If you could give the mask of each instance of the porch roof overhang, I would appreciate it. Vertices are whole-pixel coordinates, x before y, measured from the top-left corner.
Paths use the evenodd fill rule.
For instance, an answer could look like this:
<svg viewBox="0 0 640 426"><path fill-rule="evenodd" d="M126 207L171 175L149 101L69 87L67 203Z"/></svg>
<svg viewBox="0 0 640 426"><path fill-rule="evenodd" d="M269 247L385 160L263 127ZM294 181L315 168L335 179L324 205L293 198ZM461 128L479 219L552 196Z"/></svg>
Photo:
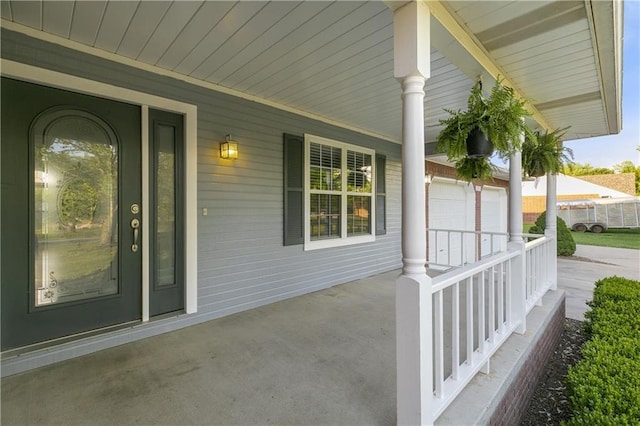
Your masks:
<svg viewBox="0 0 640 426"><path fill-rule="evenodd" d="M298 113L399 143L401 139L401 105L399 84L393 77L393 9L404 2L213 2L73 1L65 2L1 0L2 27L93 54ZM576 139L618 133L621 128L622 4L617 1L428 1L431 12L431 77L427 80L425 104L425 143L432 143L438 134L438 120L447 116L443 109L465 109L469 89L479 77L486 83L500 75L519 95L532 101L533 126L544 128L571 127L565 139Z"/></svg>

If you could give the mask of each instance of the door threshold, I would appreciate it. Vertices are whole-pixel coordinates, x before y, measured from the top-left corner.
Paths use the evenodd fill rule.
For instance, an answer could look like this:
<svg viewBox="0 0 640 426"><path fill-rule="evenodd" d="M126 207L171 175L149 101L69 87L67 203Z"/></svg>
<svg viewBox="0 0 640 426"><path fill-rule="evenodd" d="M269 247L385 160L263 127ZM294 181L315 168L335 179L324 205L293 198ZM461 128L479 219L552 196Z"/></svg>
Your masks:
<svg viewBox="0 0 640 426"><path fill-rule="evenodd" d="M12 358L20 356L24 354L48 349L52 347L61 345L85 338L92 337L98 335L131 327L142 323L141 319L127 322L105 327L71 335L49 340L7 350L0 353L0 359L3 361Z"/></svg>

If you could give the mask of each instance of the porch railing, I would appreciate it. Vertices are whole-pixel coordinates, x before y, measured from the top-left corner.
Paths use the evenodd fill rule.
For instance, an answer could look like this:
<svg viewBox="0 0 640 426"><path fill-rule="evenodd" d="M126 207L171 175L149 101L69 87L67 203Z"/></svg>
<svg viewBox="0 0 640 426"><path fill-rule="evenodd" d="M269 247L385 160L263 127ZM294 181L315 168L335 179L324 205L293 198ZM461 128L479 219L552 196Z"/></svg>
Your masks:
<svg viewBox="0 0 640 426"><path fill-rule="evenodd" d="M535 305L541 305L542 298L552 285L551 262L555 262L554 256L555 254L552 250L552 246L553 240L547 236L537 235L540 238L532 239L525 244L525 258L526 284L525 288L526 304L526 310L528 314Z"/></svg>
<svg viewBox="0 0 640 426"><path fill-rule="evenodd" d="M493 233L478 233L470 231L454 231L461 235L470 235L476 239L484 234L504 238L504 249L494 253L496 245L492 246L491 253L472 263L450 269L432 279L433 318L423 318L425 328L431 326L433 331L433 385L432 414L433 421L440 415L478 372L488 373L491 357L514 331L524 332L527 315L534 306L542 304L542 297L552 286L555 275L551 272L555 265L554 239L544 235L525 235L526 244L506 243L507 234ZM435 236L441 231L449 238L455 232L451 230L429 230Z"/></svg>
<svg viewBox="0 0 640 426"><path fill-rule="evenodd" d="M477 262L482 259L497 253L506 251L508 237L508 233L478 231L445 229L427 229L427 242L428 246L427 255L427 264L429 268L443 269L447 269Z"/></svg>
<svg viewBox="0 0 640 426"><path fill-rule="evenodd" d="M458 394L480 370L488 374L490 357L502 344L516 328L522 315L516 312L518 304L514 299L518 293L511 290L516 281L512 261L520 256L520 251L514 250L497 254L473 264L449 271L434 278L432 282L433 322L433 345L434 359L433 382L434 386L433 403L433 419L437 418Z"/></svg>

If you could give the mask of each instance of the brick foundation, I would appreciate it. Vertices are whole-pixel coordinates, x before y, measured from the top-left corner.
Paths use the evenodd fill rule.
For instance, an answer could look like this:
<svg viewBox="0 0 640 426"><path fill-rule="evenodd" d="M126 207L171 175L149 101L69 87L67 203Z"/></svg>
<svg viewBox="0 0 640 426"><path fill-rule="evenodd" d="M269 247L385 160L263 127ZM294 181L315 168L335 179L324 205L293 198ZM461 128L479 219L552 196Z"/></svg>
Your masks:
<svg viewBox="0 0 640 426"><path fill-rule="evenodd" d="M533 394L536 385L541 378L548 362L559 343L564 328L565 308L565 301L563 300L560 306L553 315L544 334L533 347L515 379L504 394L504 398L498 404L490 420L490 425L515 425L519 424Z"/></svg>

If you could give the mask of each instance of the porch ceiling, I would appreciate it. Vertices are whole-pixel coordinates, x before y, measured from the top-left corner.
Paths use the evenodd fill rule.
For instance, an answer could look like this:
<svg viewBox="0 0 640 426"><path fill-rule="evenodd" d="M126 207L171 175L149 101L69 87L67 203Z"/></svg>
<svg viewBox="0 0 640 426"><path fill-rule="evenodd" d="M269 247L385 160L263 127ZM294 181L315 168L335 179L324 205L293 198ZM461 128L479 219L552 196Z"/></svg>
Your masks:
<svg viewBox="0 0 640 426"><path fill-rule="evenodd" d="M401 105L399 84L393 77L393 13L383 2L355 2L93 1L31 1L1 0L2 26L74 47L77 43L201 81L224 87L399 141L401 137ZM569 139L616 133L620 130L620 77L621 21L615 3L588 1L444 1L439 4L477 46L489 62L524 96L532 100L540 118L552 127L570 126ZM426 88L425 112L427 141L434 141L438 131L433 125L445 115L443 108L465 108L468 91L478 76L494 77L480 58L460 54L460 37L432 16L432 40L431 75Z"/></svg>

